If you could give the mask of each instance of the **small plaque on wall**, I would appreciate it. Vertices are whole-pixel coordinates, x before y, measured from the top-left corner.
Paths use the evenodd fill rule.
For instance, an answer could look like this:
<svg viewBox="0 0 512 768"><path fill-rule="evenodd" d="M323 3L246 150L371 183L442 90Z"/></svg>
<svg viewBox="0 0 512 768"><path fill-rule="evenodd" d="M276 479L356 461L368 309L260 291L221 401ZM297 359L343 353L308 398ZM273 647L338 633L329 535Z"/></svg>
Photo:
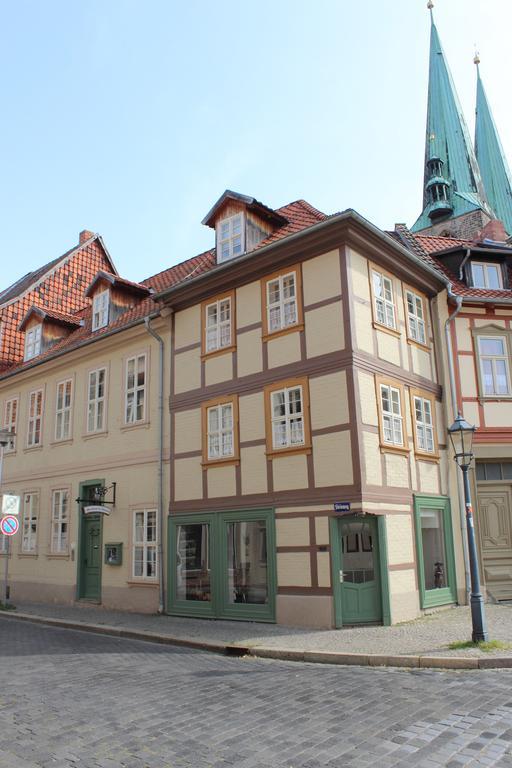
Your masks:
<svg viewBox="0 0 512 768"><path fill-rule="evenodd" d="M105 543L105 553L104 560L105 564L112 565L122 565L122 551L123 543Z"/></svg>

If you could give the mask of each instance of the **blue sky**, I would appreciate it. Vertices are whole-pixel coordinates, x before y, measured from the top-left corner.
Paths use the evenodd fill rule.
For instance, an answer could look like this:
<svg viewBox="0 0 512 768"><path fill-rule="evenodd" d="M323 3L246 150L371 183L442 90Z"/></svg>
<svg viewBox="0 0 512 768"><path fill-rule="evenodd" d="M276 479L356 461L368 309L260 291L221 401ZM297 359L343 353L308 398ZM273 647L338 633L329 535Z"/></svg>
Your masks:
<svg viewBox="0 0 512 768"><path fill-rule="evenodd" d="M0 137L2 148L0 195L0 288L76 244L81 228L101 232L121 274L137 281L212 246L214 233L199 222L226 187L254 196L273 208L302 197L328 214L351 206L384 229L398 221L412 224L420 211L428 61L429 21L426 0L360 0L261 0L256 4L230 0L73 0L1 0L0 65L3 105ZM474 119L475 70L472 60L476 43L482 57L481 72L507 154L512 164L510 69L506 59L512 20L511 0L436 0L435 18L471 131Z"/></svg>

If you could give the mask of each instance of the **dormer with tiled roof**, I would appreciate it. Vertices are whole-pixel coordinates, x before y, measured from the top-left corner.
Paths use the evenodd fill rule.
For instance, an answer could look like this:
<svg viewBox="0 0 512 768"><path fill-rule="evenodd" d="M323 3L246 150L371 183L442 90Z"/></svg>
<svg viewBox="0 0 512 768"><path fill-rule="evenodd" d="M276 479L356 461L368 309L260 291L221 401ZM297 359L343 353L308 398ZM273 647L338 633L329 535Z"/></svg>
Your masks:
<svg viewBox="0 0 512 768"><path fill-rule="evenodd" d="M19 331L24 334L25 339L24 350L24 361L30 360L47 351L56 344L71 334L70 333L83 325L83 320L79 317L43 308L32 306L26 314L19 326Z"/></svg>
<svg viewBox="0 0 512 768"><path fill-rule="evenodd" d="M201 223L216 230L216 249L217 263L221 263L251 251L276 230L288 223L287 218L253 198L226 189Z"/></svg>
<svg viewBox="0 0 512 768"><path fill-rule="evenodd" d="M32 307L38 307L47 312L51 310L64 315L73 315L83 309L88 303L84 295L84 291L98 271L102 270L110 274L117 274L116 268L100 235L84 229L79 236L79 242L65 253L26 275L0 293L0 370L8 368L22 361L25 355L25 333L20 330L19 325Z"/></svg>
<svg viewBox="0 0 512 768"><path fill-rule="evenodd" d="M148 286L123 279L116 275L100 270L86 289L85 296L92 300L92 331L96 331L114 322L128 310L133 308L138 301L149 296L152 291Z"/></svg>

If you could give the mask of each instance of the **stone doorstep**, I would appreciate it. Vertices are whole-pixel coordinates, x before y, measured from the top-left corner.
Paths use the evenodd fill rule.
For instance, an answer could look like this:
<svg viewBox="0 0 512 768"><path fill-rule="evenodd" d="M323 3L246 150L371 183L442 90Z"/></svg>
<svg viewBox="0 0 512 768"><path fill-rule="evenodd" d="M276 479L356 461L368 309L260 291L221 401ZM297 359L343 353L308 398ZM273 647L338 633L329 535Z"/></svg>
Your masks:
<svg viewBox="0 0 512 768"><path fill-rule="evenodd" d="M323 651L313 651L251 645L240 643L224 643L180 638L145 630L136 630L128 628L61 619L7 611L0 611L0 618L10 618L40 624L110 636L202 650L232 656L249 656L299 662L378 667L382 666L400 668L434 668L452 670L464 670L512 668L512 656L496 657L473 657L406 655L379 654Z"/></svg>

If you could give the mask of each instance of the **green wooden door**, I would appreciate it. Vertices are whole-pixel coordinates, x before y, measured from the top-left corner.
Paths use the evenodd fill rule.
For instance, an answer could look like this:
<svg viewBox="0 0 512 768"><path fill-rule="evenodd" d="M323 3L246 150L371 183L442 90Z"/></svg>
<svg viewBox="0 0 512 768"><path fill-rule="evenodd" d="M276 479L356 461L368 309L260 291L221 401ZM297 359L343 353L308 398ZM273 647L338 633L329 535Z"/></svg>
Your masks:
<svg viewBox="0 0 512 768"><path fill-rule="evenodd" d="M369 516L339 518L337 540L339 569L337 577L335 573L335 587L338 591L338 601L341 611L343 625L352 624L380 622L383 616L380 577L380 567L377 526L375 519Z"/></svg>
<svg viewBox="0 0 512 768"><path fill-rule="evenodd" d="M101 597L101 532L102 521L100 516L88 516L82 515L82 524L81 561L80 597L91 600L100 601Z"/></svg>

